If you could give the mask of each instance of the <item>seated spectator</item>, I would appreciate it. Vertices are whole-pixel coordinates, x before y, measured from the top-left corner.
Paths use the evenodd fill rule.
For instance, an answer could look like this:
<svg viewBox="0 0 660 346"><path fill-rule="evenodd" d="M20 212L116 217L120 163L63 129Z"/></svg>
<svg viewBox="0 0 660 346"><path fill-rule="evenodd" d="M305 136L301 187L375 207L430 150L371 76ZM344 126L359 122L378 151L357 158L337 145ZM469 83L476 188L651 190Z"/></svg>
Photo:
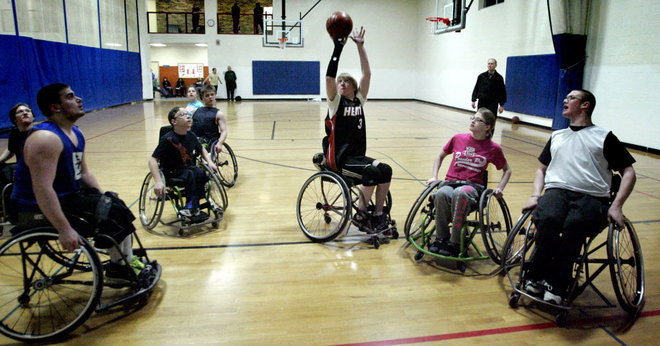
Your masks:
<svg viewBox="0 0 660 346"><path fill-rule="evenodd" d="M176 96L184 97L185 84L182 78L178 78L176 83L175 90Z"/></svg>
<svg viewBox="0 0 660 346"><path fill-rule="evenodd" d="M168 120L174 129L161 137L158 145L148 162L149 169L155 182L154 189L158 196L163 196L165 189L165 182L163 182L159 173L159 167L166 179L179 179L185 182L185 191L186 203L184 208L179 211L180 215L195 220L208 217L208 215L202 215L199 209L199 200L203 197L205 185L208 179L203 169L196 166L196 157L201 154L208 165L213 170L217 170L208 153L201 145L196 137L190 130L192 126L192 119L189 113L183 107L174 107L169 111Z"/></svg>
<svg viewBox="0 0 660 346"><path fill-rule="evenodd" d="M174 95L174 91L170 82L167 77L164 77L162 83L163 87L167 92L168 97L173 97Z"/></svg>

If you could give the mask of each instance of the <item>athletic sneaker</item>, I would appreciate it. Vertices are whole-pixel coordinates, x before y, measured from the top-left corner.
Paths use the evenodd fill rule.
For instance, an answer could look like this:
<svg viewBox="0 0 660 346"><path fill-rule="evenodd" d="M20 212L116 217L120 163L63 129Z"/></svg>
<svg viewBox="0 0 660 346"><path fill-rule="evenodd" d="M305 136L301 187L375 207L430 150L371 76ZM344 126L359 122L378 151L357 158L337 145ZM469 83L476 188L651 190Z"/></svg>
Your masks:
<svg viewBox="0 0 660 346"><path fill-rule="evenodd" d="M389 225L386 214L382 214L378 215L374 215L372 218L373 222L371 223L373 224L376 231L381 231L385 230L390 227L389 226Z"/></svg>
<svg viewBox="0 0 660 346"><path fill-rule="evenodd" d="M193 208L187 209L189 208L184 208L180 210L179 209L179 214L182 216L189 218L193 217L198 216L200 212L198 208Z"/></svg>
<svg viewBox="0 0 660 346"><path fill-rule="evenodd" d="M547 302L559 305L561 303L562 299L562 297L553 293L549 290L544 292L543 299L546 303Z"/></svg>
<svg viewBox="0 0 660 346"><path fill-rule="evenodd" d="M357 214L353 216L353 223L357 226L360 231L368 233L371 233L371 228L370 223L368 217L366 217L361 213L357 213Z"/></svg>
<svg viewBox="0 0 660 346"><path fill-rule="evenodd" d="M527 280L524 287L525 291L530 294L535 295L542 295L545 291L545 285L543 284L547 283L544 280L540 282L529 280Z"/></svg>
<svg viewBox="0 0 660 346"><path fill-rule="evenodd" d="M132 275L128 272L126 267L124 264L109 262L105 267L105 275L109 280L131 282L132 280ZM145 267L145 265L137 256L133 256L129 264L129 265L136 275L139 275Z"/></svg>

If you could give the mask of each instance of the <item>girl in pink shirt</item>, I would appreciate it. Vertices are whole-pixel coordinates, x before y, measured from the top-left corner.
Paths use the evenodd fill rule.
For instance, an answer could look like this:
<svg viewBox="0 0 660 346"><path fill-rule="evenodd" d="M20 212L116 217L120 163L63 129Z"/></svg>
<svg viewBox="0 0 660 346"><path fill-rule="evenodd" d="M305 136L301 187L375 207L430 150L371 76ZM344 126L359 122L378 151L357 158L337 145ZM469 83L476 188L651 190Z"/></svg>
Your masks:
<svg viewBox="0 0 660 346"><path fill-rule="evenodd" d="M486 168L490 162L499 170L505 171L498 186L494 190L494 194L500 197L512 173L500 145L491 140L495 127L496 117L491 111L481 107L471 119L469 133L456 135L445 145L434 163L431 177L426 184L430 184L438 180L438 171L443 160L451 153L452 159L446 177L434 195L434 201L436 217L436 240L429 246L429 251L445 256L458 257L460 250L460 233L471 206L475 205L485 187ZM453 223L450 235L449 224L453 215Z"/></svg>

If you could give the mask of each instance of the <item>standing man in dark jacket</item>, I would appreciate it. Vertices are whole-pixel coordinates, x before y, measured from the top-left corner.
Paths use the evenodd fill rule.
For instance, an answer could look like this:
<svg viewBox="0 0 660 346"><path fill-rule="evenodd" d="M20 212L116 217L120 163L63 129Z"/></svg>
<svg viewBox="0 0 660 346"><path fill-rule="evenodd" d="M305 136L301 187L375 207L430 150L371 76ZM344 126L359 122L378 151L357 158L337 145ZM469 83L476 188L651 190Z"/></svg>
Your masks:
<svg viewBox="0 0 660 346"><path fill-rule="evenodd" d="M224 76L227 93L227 100L230 101L235 101L235 95L234 95L236 87L237 87L236 83L237 77L235 73L232 69L231 66L227 66L227 71L225 71Z"/></svg>
<svg viewBox="0 0 660 346"><path fill-rule="evenodd" d="M502 113L504 110L503 106L506 102L507 99L505 86L503 77L495 70L497 66L497 61L492 58L488 60L487 66L488 70L478 76L472 95L472 109L484 107L490 110L494 114ZM478 105L475 104L478 98Z"/></svg>

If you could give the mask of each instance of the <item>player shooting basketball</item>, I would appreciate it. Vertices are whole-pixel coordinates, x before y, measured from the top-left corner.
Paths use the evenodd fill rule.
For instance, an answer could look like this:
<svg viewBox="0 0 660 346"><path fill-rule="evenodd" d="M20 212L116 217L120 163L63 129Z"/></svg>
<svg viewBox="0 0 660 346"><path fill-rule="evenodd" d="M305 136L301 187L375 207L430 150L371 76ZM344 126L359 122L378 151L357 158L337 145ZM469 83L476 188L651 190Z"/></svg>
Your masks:
<svg viewBox="0 0 660 346"><path fill-rule="evenodd" d="M359 202L359 209L366 212L366 206L376 188L376 204L374 213L370 216L373 220L367 220L361 213L355 214L356 222L361 225L360 230L369 229L368 224L375 225L375 231L380 231L388 227L386 217L383 212L383 206L388 192L392 174L391 167L372 158L366 156L366 127L363 106L367 99L370 83L371 73L366 51L364 47L365 29L356 30L350 38L356 44L360 60L362 75L359 85L353 77L348 74L343 73L336 77L340 56L352 28L352 23L347 15L343 17L333 15L328 21L327 30L333 38L334 50L327 69L326 78L326 89L328 106L329 110L325 120L326 137L323 142L327 164L331 169L339 172L344 176L356 179L362 183L362 197Z"/></svg>

